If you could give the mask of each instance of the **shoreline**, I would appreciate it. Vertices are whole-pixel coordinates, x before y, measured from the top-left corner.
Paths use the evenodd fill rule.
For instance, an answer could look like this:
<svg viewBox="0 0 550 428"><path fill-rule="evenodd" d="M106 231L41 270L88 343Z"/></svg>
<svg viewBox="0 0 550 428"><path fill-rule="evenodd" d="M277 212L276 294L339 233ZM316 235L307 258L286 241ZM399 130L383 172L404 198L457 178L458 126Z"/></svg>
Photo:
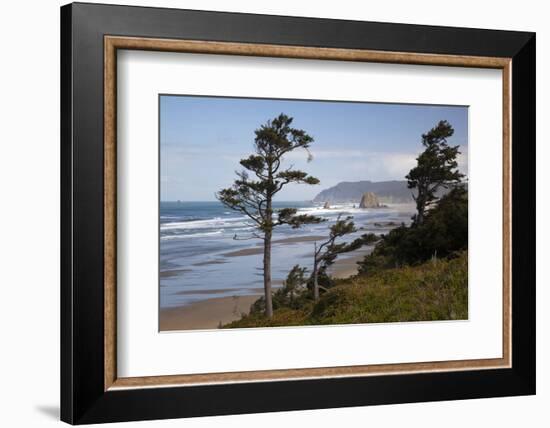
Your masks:
<svg viewBox="0 0 550 428"><path fill-rule="evenodd" d="M238 296L214 298L200 301L184 306L162 309L159 312L159 331L166 331L191 330L204 329L218 329L220 323L225 324L240 319L242 313L248 313L251 305L262 295L247 295L245 296Z"/></svg>
<svg viewBox="0 0 550 428"><path fill-rule="evenodd" d="M159 314L159 331L197 330L202 329L218 329L219 325L228 323L240 319L243 313L249 314L250 306L263 295L263 290L255 289L259 293L250 295L219 297L202 300L183 306L160 309ZM348 257L337 259L329 269L330 275L337 279L343 279L357 274L358 270L357 261L361 260L364 256L372 251L373 247L361 248L352 253ZM274 284L274 292L278 287Z"/></svg>
<svg viewBox="0 0 550 428"><path fill-rule="evenodd" d="M285 238L271 241L273 245L288 245L298 243L311 242L318 241L322 239L326 239L326 236L317 235L313 236L303 235L305 236L300 236ZM256 246L228 252L220 254L220 256L225 257L237 257L253 255L262 254L264 250L262 244L257 244ZM211 264L215 263L217 261L212 261ZM216 263L222 263L220 260Z"/></svg>
<svg viewBox="0 0 550 428"><path fill-rule="evenodd" d="M373 246L366 246L351 253L348 257L344 258L336 259L335 263L327 269L329 273L334 279L342 279L350 277L356 275L358 272L358 267L357 262L362 260L364 257L372 252L374 248Z"/></svg>

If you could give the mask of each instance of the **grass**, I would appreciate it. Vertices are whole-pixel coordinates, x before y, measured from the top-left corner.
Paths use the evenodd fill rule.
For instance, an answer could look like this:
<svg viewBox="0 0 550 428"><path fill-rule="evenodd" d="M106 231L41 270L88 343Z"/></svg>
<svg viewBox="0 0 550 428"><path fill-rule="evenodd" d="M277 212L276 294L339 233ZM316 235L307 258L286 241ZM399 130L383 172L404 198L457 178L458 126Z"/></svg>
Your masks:
<svg viewBox="0 0 550 428"><path fill-rule="evenodd" d="M223 326L225 328L234 328L309 325L393 322L447 320L468 319L468 276L467 251L455 258L450 260L429 261L419 266L388 269L369 275L363 275L337 281L337 285L323 294L317 303L308 300L300 309L280 308L274 311L273 318L269 319L260 314L243 315L241 319Z"/></svg>

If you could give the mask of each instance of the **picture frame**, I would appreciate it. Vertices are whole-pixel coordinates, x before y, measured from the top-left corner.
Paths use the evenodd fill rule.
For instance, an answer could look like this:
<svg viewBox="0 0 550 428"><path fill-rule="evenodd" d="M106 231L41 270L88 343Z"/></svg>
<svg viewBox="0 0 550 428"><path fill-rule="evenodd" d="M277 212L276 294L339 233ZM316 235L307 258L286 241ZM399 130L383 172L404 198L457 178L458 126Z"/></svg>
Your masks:
<svg viewBox="0 0 550 428"><path fill-rule="evenodd" d="M370 405L535 394L535 33L258 15L74 3L61 7L61 420L77 424ZM378 63L502 69L503 179L503 275L502 338L502 358L353 366L343 366L136 377L117 376L117 117L117 50L126 50Z"/></svg>

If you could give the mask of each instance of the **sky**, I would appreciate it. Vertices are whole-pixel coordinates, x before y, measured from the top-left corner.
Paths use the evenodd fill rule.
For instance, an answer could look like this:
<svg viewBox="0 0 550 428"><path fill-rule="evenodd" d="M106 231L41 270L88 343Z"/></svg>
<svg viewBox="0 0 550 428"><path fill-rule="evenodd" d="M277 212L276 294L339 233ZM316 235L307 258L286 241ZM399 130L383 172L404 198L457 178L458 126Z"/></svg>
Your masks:
<svg viewBox="0 0 550 428"><path fill-rule="evenodd" d="M292 127L304 130L315 139L310 148L313 159L309 162L305 150L298 150L287 155L283 164L305 171L321 180L319 185L289 184L276 196L279 201L304 201L313 199L317 193L340 182L367 180L376 181L401 180L416 163L416 158L422 150L421 137L441 120L448 120L455 131L448 144L460 145L459 169L467 174L468 108L461 106L418 105L262 99L160 95L160 176L162 201L214 201L216 192L232 184L237 170L243 170L238 161L253 153L254 130L282 113L294 118Z"/></svg>

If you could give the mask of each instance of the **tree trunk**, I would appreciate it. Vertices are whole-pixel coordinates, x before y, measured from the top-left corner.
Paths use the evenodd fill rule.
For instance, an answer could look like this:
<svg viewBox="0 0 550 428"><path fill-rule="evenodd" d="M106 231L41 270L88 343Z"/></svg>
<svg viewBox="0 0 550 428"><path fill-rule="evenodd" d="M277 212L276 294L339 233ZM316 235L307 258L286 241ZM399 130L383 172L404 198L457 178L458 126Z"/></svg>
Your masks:
<svg viewBox="0 0 550 428"><path fill-rule="evenodd" d="M417 214L415 223L419 225L423 223L424 219L425 210L426 204L426 199L425 192L427 191L422 188L420 186L418 190L418 195L416 200L417 210Z"/></svg>
<svg viewBox="0 0 550 428"><path fill-rule="evenodd" d="M263 261L264 279L265 305L265 313L268 318L272 318L273 314L272 298L271 287L271 244L272 232L270 231L266 231L264 237L264 257Z"/></svg>
<svg viewBox="0 0 550 428"><path fill-rule="evenodd" d="M318 301L319 299L319 293L318 274L318 270L317 249L317 244L315 243L314 265L313 266L313 293L314 301Z"/></svg>
<svg viewBox="0 0 550 428"><path fill-rule="evenodd" d="M424 206L422 206L418 208L418 213L416 219L416 223L419 225L423 223L424 219L424 210L425 210Z"/></svg>

